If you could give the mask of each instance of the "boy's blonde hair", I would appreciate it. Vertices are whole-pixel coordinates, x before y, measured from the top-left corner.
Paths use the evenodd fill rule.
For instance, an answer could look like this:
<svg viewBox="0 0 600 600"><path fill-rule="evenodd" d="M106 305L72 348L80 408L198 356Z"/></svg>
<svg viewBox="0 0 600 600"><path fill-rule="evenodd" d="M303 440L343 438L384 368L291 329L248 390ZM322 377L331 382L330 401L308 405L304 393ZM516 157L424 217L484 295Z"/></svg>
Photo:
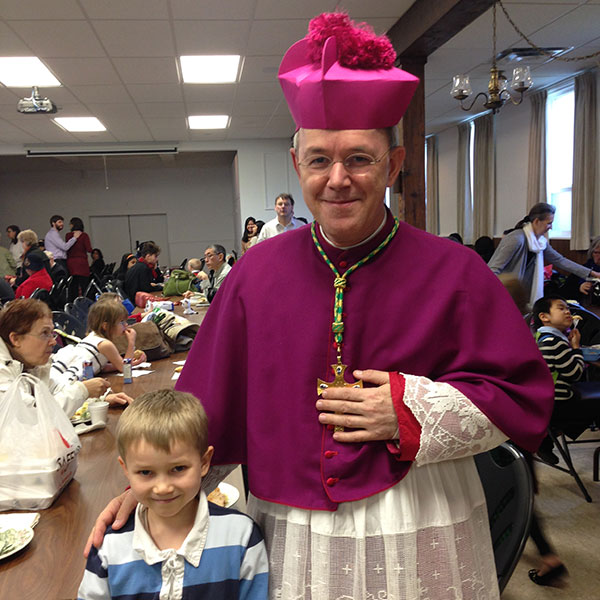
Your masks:
<svg viewBox="0 0 600 600"><path fill-rule="evenodd" d="M208 448L208 418L199 400L191 394L170 389L164 389L146 393L140 396L124 411L119 420L117 431L117 440L119 455L125 461L127 449L142 439L157 449L169 452L174 442L181 441L196 446L202 457Z"/></svg>
<svg viewBox="0 0 600 600"><path fill-rule="evenodd" d="M113 292L104 292L98 296L97 301L97 302L106 301L115 301L121 303L122 301L121 297L117 293Z"/></svg>
<svg viewBox="0 0 600 600"><path fill-rule="evenodd" d="M111 331L121 320L126 320L128 316L127 310L122 304L111 301L103 300L105 301L94 303L90 308L88 314L88 332L93 332L109 340Z"/></svg>
<svg viewBox="0 0 600 600"><path fill-rule="evenodd" d="M190 271L198 271L202 269L202 262L200 259L196 258L192 258L188 260L187 267L188 265Z"/></svg>

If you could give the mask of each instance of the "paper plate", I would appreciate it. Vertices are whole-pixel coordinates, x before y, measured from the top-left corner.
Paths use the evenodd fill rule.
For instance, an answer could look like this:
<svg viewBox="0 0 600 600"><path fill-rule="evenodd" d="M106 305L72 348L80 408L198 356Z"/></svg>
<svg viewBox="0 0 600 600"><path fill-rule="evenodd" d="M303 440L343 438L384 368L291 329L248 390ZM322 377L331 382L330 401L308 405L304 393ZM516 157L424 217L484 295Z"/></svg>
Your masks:
<svg viewBox="0 0 600 600"><path fill-rule="evenodd" d="M219 491L227 498L227 502L225 505L226 508L232 507L236 503L239 498L239 493L238 489L234 486L225 482L222 482L218 484Z"/></svg>
<svg viewBox="0 0 600 600"><path fill-rule="evenodd" d="M8 557L16 553L28 545L31 541L34 535L33 529L29 528L19 530L13 529L4 530L0 532L0 560ZM3 552L3 549L7 537L10 539L10 544Z"/></svg>

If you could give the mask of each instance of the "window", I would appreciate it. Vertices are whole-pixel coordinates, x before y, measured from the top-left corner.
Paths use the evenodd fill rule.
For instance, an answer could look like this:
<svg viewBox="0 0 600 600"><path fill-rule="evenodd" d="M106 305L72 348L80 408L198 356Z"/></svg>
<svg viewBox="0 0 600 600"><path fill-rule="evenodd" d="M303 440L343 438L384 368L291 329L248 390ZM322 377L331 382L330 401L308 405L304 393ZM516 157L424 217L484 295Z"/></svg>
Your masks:
<svg viewBox="0 0 600 600"><path fill-rule="evenodd" d="M571 216L573 164L574 112L574 84L571 80L569 83L548 92L546 110L546 158L547 202L556 207L555 217L550 236L556 238L571 238Z"/></svg>

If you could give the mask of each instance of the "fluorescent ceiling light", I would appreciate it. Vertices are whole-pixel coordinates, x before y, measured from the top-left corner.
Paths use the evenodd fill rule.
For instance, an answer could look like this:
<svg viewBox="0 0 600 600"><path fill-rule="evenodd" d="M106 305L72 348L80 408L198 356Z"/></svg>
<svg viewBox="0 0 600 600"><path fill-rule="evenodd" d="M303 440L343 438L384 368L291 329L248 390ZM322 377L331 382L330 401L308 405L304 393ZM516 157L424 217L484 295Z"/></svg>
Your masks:
<svg viewBox="0 0 600 600"><path fill-rule="evenodd" d="M229 123L229 115L202 115L198 116L188 116L188 124L190 129L224 129L228 127Z"/></svg>
<svg viewBox="0 0 600 600"><path fill-rule="evenodd" d="M62 85L41 61L36 57L0 57L0 82L8 87L56 87Z"/></svg>
<svg viewBox="0 0 600 600"><path fill-rule="evenodd" d="M241 56L237 55L227 55L211 56L207 55L205 56L181 56L180 59L181 70L184 83L191 83L195 84L202 83L206 84L215 83L231 83L237 81Z"/></svg>
<svg viewBox="0 0 600 600"><path fill-rule="evenodd" d="M91 132L106 131L105 126L95 117L56 117L54 120L60 127L70 132Z"/></svg>

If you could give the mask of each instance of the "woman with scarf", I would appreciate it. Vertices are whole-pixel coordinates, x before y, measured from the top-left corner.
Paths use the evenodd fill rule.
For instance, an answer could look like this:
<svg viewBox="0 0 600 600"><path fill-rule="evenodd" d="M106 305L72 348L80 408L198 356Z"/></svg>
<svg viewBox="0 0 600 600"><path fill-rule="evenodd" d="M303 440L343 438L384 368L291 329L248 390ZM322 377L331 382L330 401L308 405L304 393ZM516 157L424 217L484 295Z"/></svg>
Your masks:
<svg viewBox="0 0 600 600"><path fill-rule="evenodd" d="M157 266L157 260L160 253L160 247L153 242L149 241L142 244L140 251L140 257L137 263L127 270L125 275L124 290L131 301L135 304L135 296L138 291L150 292L154 292L162 290L164 278Z"/></svg>
<svg viewBox="0 0 600 600"><path fill-rule="evenodd" d="M543 275L544 263L551 264L560 269L576 275L583 279L589 276L594 277L600 277L600 273L592 270L567 259L553 249L545 235L551 229L554 218L555 207L546 203L537 203L531 209L528 215L516 224L514 229L503 238L488 264L491 269L495 274L510 273L516 276L523 285L529 297L529 304L533 305L535 301L544 295L543 285L544 279Z"/></svg>

